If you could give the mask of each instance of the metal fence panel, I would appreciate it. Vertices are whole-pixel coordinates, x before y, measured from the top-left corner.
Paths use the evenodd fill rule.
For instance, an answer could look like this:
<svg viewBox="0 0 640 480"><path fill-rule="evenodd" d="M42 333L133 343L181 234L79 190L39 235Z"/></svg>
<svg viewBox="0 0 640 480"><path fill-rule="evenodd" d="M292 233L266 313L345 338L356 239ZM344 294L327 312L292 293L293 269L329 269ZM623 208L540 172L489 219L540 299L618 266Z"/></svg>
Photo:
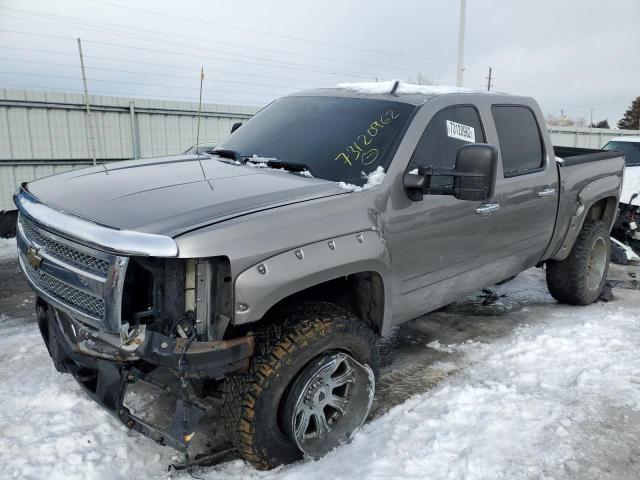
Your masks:
<svg viewBox="0 0 640 480"><path fill-rule="evenodd" d="M553 145L564 146L599 149L603 147L611 138L623 136L636 136L640 135L639 131L630 130L602 129L582 127L568 127L548 126Z"/></svg>
<svg viewBox="0 0 640 480"><path fill-rule="evenodd" d="M0 164L0 191L2 194L0 197L0 212L15 209L12 199L12 195L21 183L26 182L67 171L90 166L86 163L54 163L26 164Z"/></svg>
<svg viewBox="0 0 640 480"><path fill-rule="evenodd" d="M19 160L87 160L93 158L89 146L83 95L77 94L43 91L0 89L0 162ZM133 99L122 97L90 96L95 137L95 153L98 160L134 159L137 152L142 157L176 154L183 151L195 142L198 105L192 102ZM212 104L202 104L200 140L218 142L225 138L233 122L246 120L259 109L253 107Z"/></svg>

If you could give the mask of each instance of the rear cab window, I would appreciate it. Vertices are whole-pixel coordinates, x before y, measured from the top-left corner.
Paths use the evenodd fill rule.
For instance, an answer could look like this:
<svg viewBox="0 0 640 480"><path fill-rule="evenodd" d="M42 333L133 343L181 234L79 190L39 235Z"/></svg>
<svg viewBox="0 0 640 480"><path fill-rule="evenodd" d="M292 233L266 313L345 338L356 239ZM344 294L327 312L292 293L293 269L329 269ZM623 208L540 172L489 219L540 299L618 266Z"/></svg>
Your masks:
<svg viewBox="0 0 640 480"><path fill-rule="evenodd" d="M440 110L430 121L420 139L409 164L409 172L415 168L427 166L454 169L458 150L463 146L472 143L486 143L486 138L478 110L473 105L457 105ZM439 187L453 187L453 177L447 176L437 176L432 178L431 185Z"/></svg>
<svg viewBox="0 0 640 480"><path fill-rule="evenodd" d="M532 110L525 106L515 105L493 105L492 112L498 135L498 140L501 154L504 176L511 177L537 172L543 170L545 165L545 158L542 138L537 120Z"/></svg>

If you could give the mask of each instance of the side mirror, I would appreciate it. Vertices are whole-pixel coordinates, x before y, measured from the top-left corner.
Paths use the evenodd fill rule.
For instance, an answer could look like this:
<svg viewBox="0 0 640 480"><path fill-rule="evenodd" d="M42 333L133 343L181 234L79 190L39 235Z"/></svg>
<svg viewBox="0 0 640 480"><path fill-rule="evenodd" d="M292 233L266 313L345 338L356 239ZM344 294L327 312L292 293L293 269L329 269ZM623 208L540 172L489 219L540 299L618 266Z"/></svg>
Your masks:
<svg viewBox="0 0 640 480"><path fill-rule="evenodd" d="M480 201L488 200L494 193L498 153L496 148L487 144L469 144L460 148L457 153L455 169L448 169L428 166L417 168L405 173L403 183L405 191L410 198L415 201L423 200L423 194L442 195L451 195L461 200ZM432 177L453 177L453 187L431 187Z"/></svg>
<svg viewBox="0 0 640 480"><path fill-rule="evenodd" d="M237 122L233 124L230 131L231 134L235 132L236 130L242 126L242 122Z"/></svg>
<svg viewBox="0 0 640 480"><path fill-rule="evenodd" d="M481 201L490 199L494 193L498 154L497 150L494 146L486 144L470 144L460 148L457 153L454 184L454 197L462 200Z"/></svg>

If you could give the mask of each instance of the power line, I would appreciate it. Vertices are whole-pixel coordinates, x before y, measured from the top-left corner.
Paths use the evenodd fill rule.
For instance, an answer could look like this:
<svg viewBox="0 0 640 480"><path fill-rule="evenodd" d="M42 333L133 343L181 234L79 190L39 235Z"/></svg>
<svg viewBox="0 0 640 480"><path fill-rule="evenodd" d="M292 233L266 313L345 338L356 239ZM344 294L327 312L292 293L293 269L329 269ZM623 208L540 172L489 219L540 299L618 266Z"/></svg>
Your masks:
<svg viewBox="0 0 640 480"><path fill-rule="evenodd" d="M305 68L307 65L267 59L270 63L258 62L228 58L199 55L191 53L168 51L167 50L121 44L117 43L93 40L85 40L85 43L132 49L157 53L173 55L184 57L185 56L202 59L208 59L215 58L225 61L278 68L311 72L335 75L346 75L363 78L371 79L377 77L384 77L384 75L373 73L352 72L333 69L324 69L324 70ZM75 40L71 37L65 36L6 29L0 29L0 32L11 33L38 37L68 40ZM244 57L251 57L246 55L241 55ZM259 59L264 57L252 57ZM210 50L202 48L200 50Z"/></svg>
<svg viewBox="0 0 640 480"><path fill-rule="evenodd" d="M196 103L198 98L167 95L134 94L109 91L93 91L92 95L106 95L129 98L147 98L165 100L184 100ZM9 87L23 89L27 88L40 89L44 89L44 91L51 91L68 94L81 95L83 94L78 91L71 91L43 85L0 83L0 89ZM229 100L230 102L247 105L255 107L259 107L261 105L256 105L256 102L249 102L242 100ZM203 99L203 103L219 103L212 100L207 100Z"/></svg>
<svg viewBox="0 0 640 480"><path fill-rule="evenodd" d="M102 67L91 67L87 66L86 69L90 71L95 70L120 73L149 76L182 79L193 80L194 76L184 75L176 75L160 73L157 72L125 70ZM209 79L205 78L204 82L227 83L262 87L277 88L298 89L299 87L291 85L275 84L263 84L254 82L216 79ZM29 60L6 58L0 57L0 60L4 61L45 65L59 66L67 68L77 68L77 65L65 64L61 64L53 62L44 62ZM18 74L22 72L9 72L12 73ZM88 58L85 54L85 59ZM317 85L319 83L313 82Z"/></svg>
<svg viewBox="0 0 640 480"><path fill-rule="evenodd" d="M451 64L456 62L448 60L433 58L383 50L358 47L342 44L334 43L294 36L258 30L240 26L230 26L209 21L181 16L153 10L139 8L101 0L88 0L91 2L124 9L176 19L237 31L241 31L289 40L299 41L337 48L348 49L354 51L382 54L397 57L403 57L431 61L436 61Z"/></svg>
<svg viewBox="0 0 640 480"><path fill-rule="evenodd" d="M597 96L603 98L607 98L612 99L612 97L601 97L600 93L595 91L582 89L582 88L564 84L554 82L554 83L546 82L528 77L523 80L521 72L516 72L508 68L504 68L500 67L500 72L510 72L516 76L518 82L524 83L526 85L532 85L536 84L541 85L545 87L553 89L557 91L557 87L565 88L568 90L561 90L566 92L571 91L582 90L582 94L585 95Z"/></svg>
<svg viewBox="0 0 640 480"><path fill-rule="evenodd" d="M112 23L87 20L81 19L74 17L51 14L29 10L4 7L0 7L0 9L15 11L28 15L32 15L41 16L47 18L58 18L65 22L69 22L81 25L106 25L109 30L103 28L103 32L114 32L132 38L146 40L190 48L199 49L203 49L200 47L195 47L150 37L138 35L132 35L129 30ZM415 69L415 66L401 66L390 64L381 64L336 58L295 52L288 50L275 49L261 46L260 50L281 54L306 57L308 58L340 62L344 63L403 70ZM233 42L228 42L200 37L195 37L191 35L188 38L209 44L218 44L251 49L255 48L254 46ZM136 25L135 30L147 32L166 36L184 38L184 36L143 28ZM7 17L14 18L21 20L36 21L40 23L65 27L70 28L63 23L47 22L39 20L27 19L5 15ZM446 75L444 72L439 72L429 71L425 73L433 74ZM96 32L96 27L79 28ZM225 52L224 53L234 54L237 52Z"/></svg>
<svg viewBox="0 0 640 480"><path fill-rule="evenodd" d="M114 80L106 80L95 78L89 78L86 80L93 82L120 84L157 88L175 88L185 90L198 90L198 87L192 87L177 85L156 84ZM208 92L231 93L250 95L273 96L276 94L264 92L256 92L213 89L207 89ZM61 75L57 75L34 73L30 73L29 76L33 76L64 79L80 80L78 77ZM0 75L23 75L23 72L14 72L0 71Z"/></svg>
<svg viewBox="0 0 640 480"><path fill-rule="evenodd" d="M194 65L167 64L148 62L136 60L128 60L125 58L106 57L93 55L88 57L86 58L111 61L121 63L155 66L176 69L174 68L187 70L191 69ZM278 76L273 76L251 73L237 72L226 70L220 70L210 66L209 71L213 71L219 73L260 78L266 78L280 80L286 80L307 83L317 84L317 80L312 80L295 78ZM33 52L44 53L65 56L71 56L75 57L77 55L69 53L48 50L20 47L16 47L0 46L0 49L4 49ZM71 65L59 64L51 62L33 62L38 63L66 66L72 66L77 69L77 65ZM27 62L31 61L20 59L10 59L14 61ZM99 67L93 67L94 69ZM153 72L148 72L154 74Z"/></svg>

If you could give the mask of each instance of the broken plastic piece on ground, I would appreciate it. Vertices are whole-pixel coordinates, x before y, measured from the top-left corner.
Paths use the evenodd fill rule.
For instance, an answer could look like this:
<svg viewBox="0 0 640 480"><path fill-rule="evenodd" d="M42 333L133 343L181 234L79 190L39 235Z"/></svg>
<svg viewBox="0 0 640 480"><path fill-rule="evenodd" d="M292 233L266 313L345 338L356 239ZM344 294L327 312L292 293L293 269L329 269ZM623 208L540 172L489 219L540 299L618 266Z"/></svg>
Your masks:
<svg viewBox="0 0 640 480"><path fill-rule="evenodd" d="M640 257L636 254L632 248L617 240L611 237L611 253L610 257L612 262L622 265L636 264L640 262Z"/></svg>

